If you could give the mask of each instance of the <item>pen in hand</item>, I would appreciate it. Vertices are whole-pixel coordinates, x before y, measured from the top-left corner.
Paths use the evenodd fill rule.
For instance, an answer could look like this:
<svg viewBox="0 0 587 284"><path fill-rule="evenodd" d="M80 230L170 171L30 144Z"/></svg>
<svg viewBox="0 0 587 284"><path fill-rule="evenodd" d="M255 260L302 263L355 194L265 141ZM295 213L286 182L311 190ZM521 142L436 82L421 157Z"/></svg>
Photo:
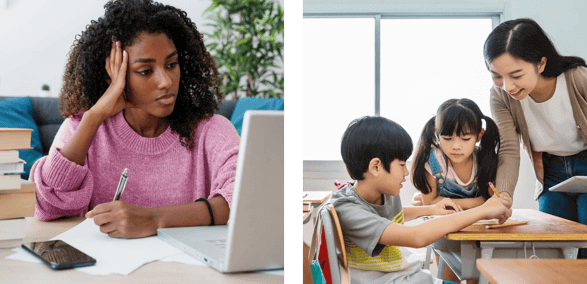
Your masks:
<svg viewBox="0 0 587 284"><path fill-rule="evenodd" d="M127 180L127 174L128 170L129 169L125 168L122 174L113 200L114 201L120 200L120 196L124 190Z"/></svg>

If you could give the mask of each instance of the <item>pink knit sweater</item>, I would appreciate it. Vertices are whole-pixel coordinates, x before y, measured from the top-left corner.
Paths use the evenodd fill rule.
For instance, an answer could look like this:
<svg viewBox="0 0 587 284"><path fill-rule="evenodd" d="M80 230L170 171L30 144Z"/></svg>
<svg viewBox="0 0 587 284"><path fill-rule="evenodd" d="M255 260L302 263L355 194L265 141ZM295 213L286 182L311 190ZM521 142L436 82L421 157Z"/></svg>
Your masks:
<svg viewBox="0 0 587 284"><path fill-rule="evenodd" d="M211 198L217 195L223 196L230 207L235 176L239 143L239 137L233 125L224 117L217 115L199 122L195 134L195 147L190 149L181 145L178 133L172 133L170 128L156 138L141 137L128 124L121 113L106 120L97 130L89 148L85 164L81 166L68 160L60 154L60 150L73 135L81 120L81 114L75 115L65 120L57 133L48 155L38 160L32 167L30 179L36 183L38 189L35 213L39 220L50 220L65 216L82 216L90 209L101 203L112 202L123 169L128 167L128 180L121 198L125 202L144 207L158 207L192 202L201 197Z"/></svg>

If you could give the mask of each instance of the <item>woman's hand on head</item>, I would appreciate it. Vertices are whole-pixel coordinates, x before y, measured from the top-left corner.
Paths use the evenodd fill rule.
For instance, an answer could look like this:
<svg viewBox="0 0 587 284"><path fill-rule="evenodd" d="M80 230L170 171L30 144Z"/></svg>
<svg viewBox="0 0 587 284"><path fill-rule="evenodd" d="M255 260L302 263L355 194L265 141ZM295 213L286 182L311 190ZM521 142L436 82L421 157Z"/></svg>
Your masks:
<svg viewBox="0 0 587 284"><path fill-rule="evenodd" d="M133 104L126 100L124 92L126 84L126 77L128 62L128 53L122 50L119 41L112 43L110 55L106 58L105 67L110 79L108 81L110 86L90 110L104 120L109 117L114 116L124 109L134 107Z"/></svg>

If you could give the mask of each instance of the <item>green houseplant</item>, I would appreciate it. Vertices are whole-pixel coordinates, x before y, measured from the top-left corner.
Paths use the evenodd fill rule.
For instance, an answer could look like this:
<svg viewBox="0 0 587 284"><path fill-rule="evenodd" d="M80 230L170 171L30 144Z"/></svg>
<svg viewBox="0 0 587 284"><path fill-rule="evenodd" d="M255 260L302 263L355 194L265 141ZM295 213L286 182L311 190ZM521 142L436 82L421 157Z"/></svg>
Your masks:
<svg viewBox="0 0 587 284"><path fill-rule="evenodd" d="M50 97L51 95L50 90L50 86L47 84L43 84L41 88L41 91L39 92L39 96L44 97Z"/></svg>
<svg viewBox="0 0 587 284"><path fill-rule="evenodd" d="M220 91L225 94L235 94L235 100L239 92L254 97L277 98L283 96L284 82L283 69L277 66L276 62L283 62L284 13L279 3L269 0L213 0L212 5L205 10L204 16L214 23L206 25L213 28L213 33L205 33L206 44L218 66L221 80Z"/></svg>

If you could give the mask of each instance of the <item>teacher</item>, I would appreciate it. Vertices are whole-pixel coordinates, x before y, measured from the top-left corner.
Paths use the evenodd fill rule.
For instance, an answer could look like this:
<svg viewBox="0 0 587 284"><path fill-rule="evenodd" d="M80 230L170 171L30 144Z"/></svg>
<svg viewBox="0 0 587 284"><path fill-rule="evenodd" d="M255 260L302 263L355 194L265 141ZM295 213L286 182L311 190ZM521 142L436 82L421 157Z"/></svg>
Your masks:
<svg viewBox="0 0 587 284"><path fill-rule="evenodd" d="M584 59L572 56L561 56L545 33L537 23L530 19L516 19L502 23L491 32L484 45L484 56L487 67L491 74L494 85L491 89L491 109L493 118L497 124L502 138L498 158L498 166L496 184L498 191L511 203L518 176L520 161L520 139L534 166L535 173L538 180L534 198L538 200L540 211L587 225L587 193L550 192L550 188L573 176L587 175L587 77L587 66ZM586 258L586 249L580 249L578 258Z"/></svg>

